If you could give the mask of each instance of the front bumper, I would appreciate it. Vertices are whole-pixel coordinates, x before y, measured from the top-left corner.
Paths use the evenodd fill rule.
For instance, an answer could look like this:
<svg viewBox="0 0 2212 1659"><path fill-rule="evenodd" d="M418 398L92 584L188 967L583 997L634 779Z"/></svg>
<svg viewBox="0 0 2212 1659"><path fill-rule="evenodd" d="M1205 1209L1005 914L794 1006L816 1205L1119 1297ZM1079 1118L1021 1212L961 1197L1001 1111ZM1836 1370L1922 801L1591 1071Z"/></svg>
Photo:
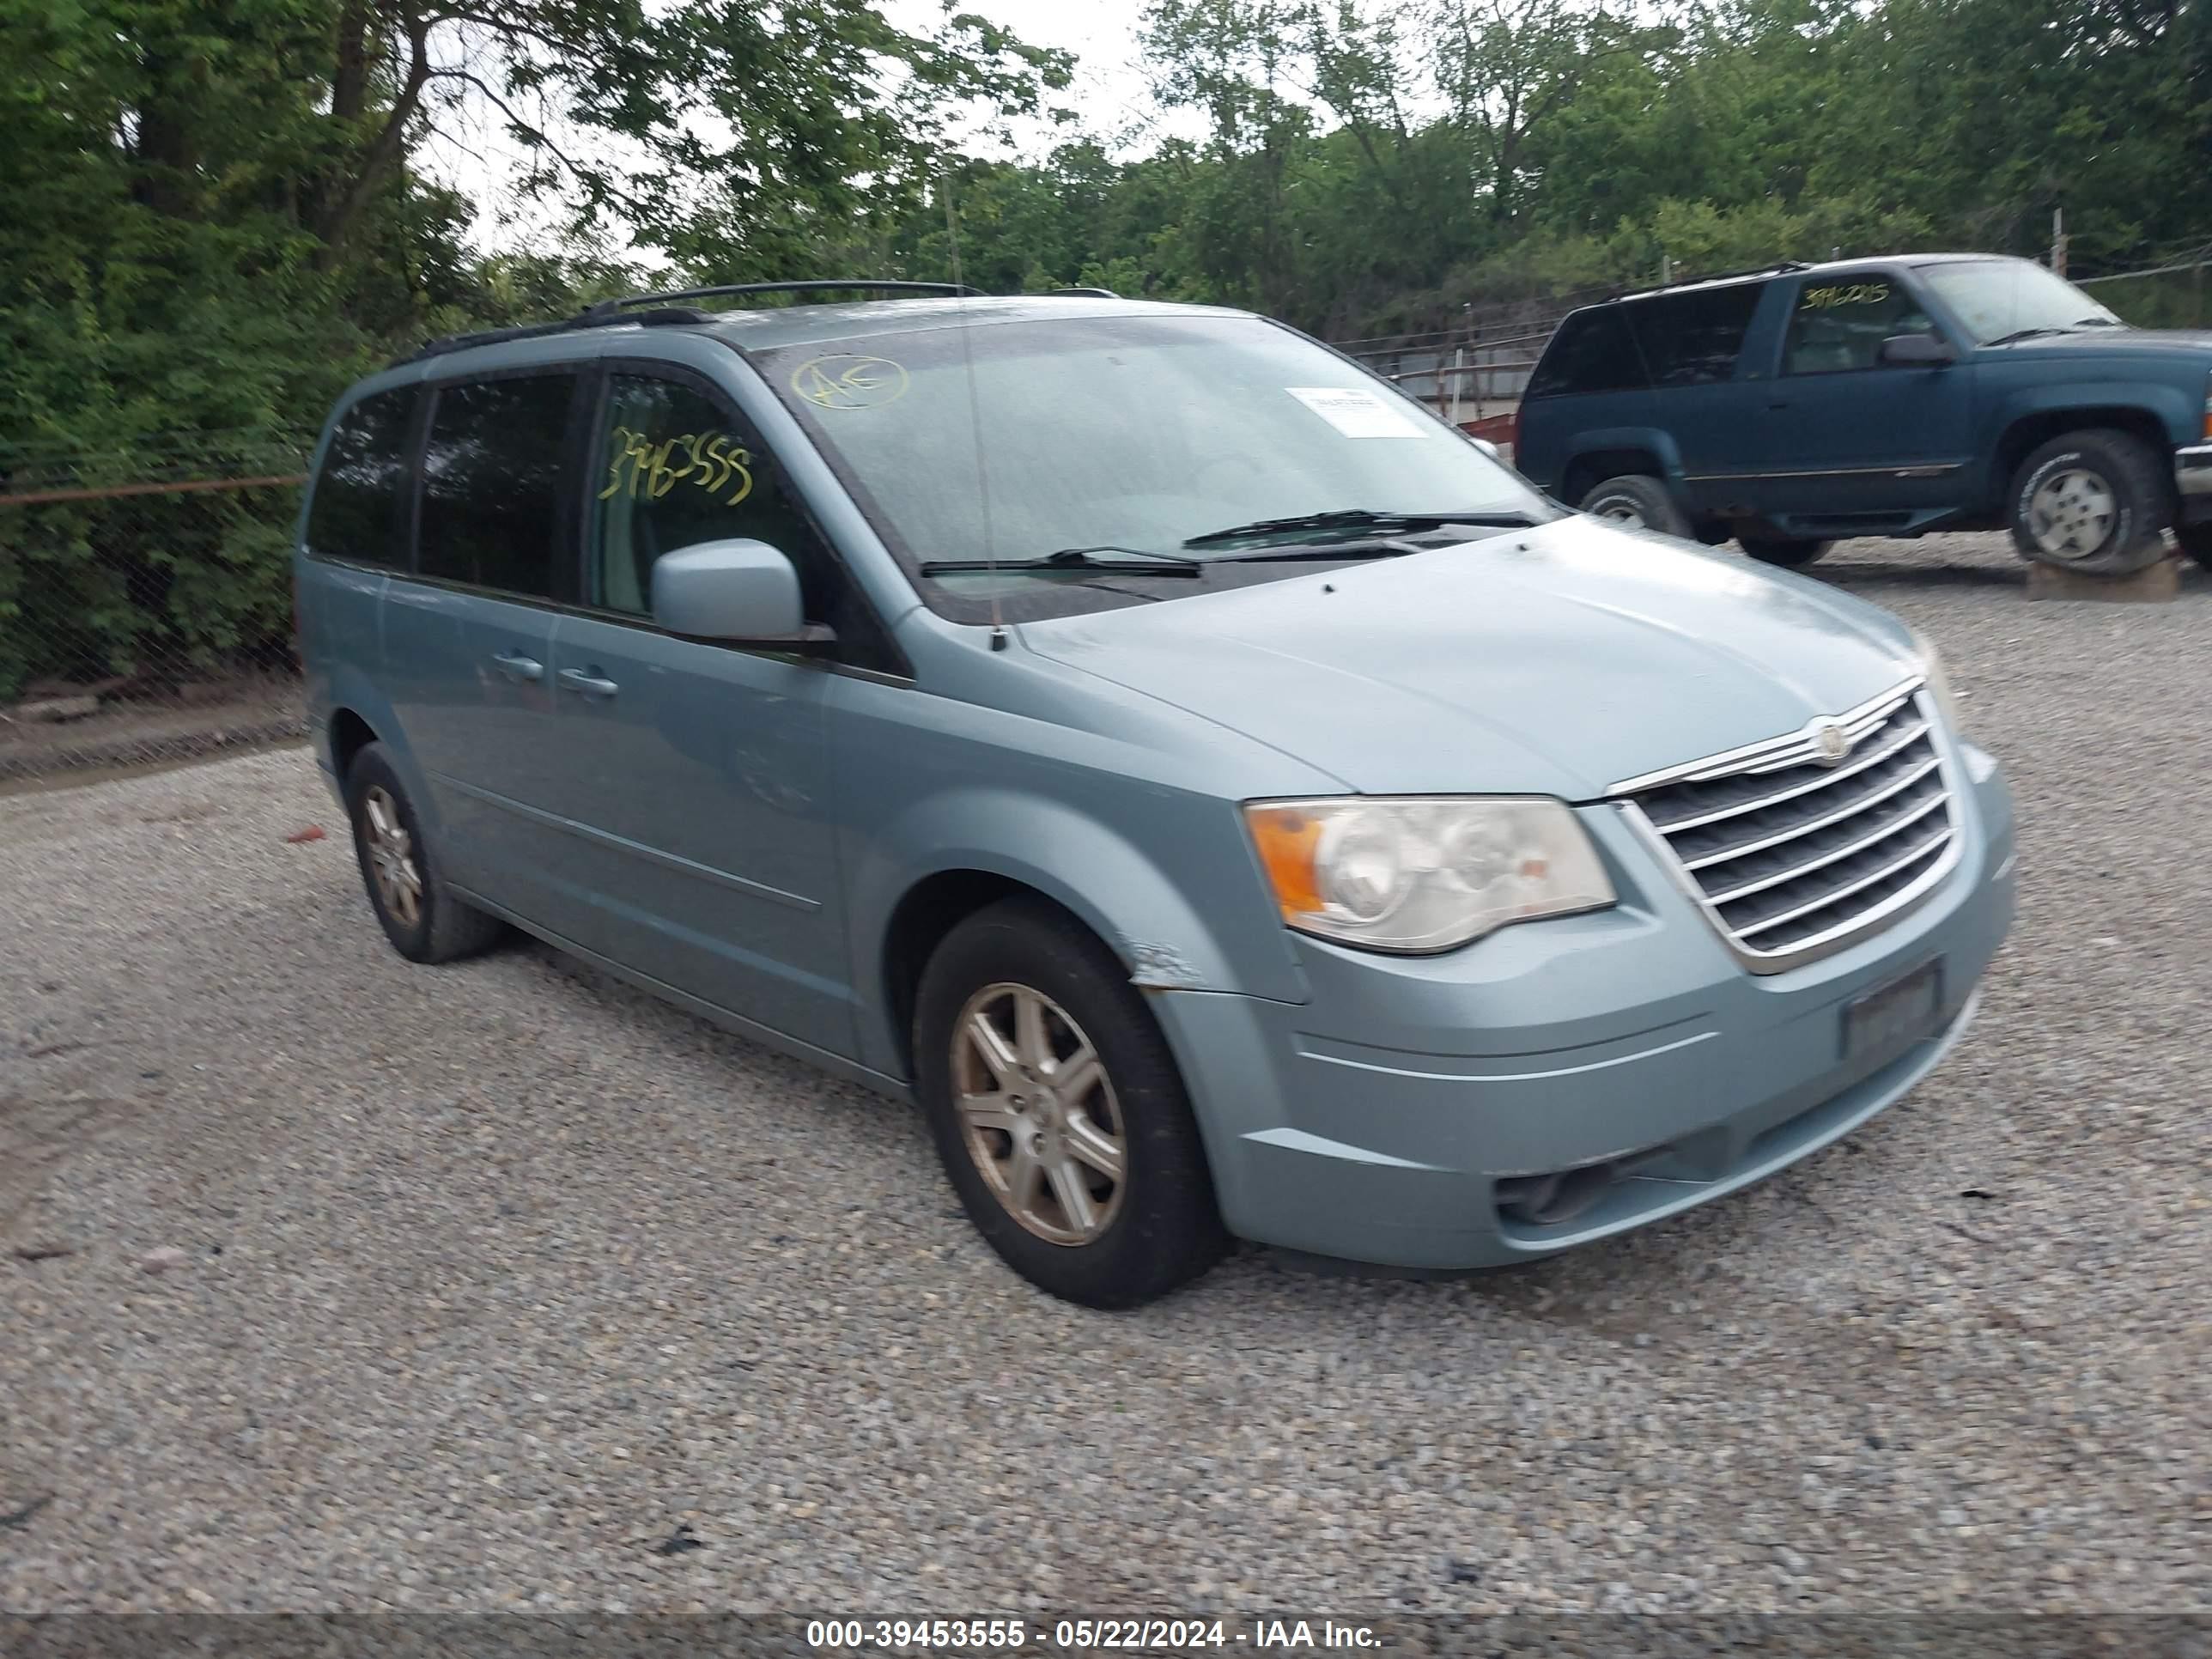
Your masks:
<svg viewBox="0 0 2212 1659"><path fill-rule="evenodd" d="M2179 522L2188 524L2212 521L2212 443L2178 449L2175 455L2175 474L2179 502Z"/></svg>
<svg viewBox="0 0 2212 1659"><path fill-rule="evenodd" d="M1819 962L1765 977L1748 974L1609 808L1583 811L1623 896L1616 909L1504 929L1468 950L1431 957L1384 957L1300 939L1311 999L1297 1005L1218 993L1159 992L1152 998L1190 1085L1227 1226L1243 1237L1322 1255L1408 1268L1469 1269L1540 1255L1643 1224L1753 1183L1850 1131L1914 1087L1957 1040L1972 1015L1978 982L2014 916L2012 803L1996 763L1982 751L1955 744L1966 852L1937 896L1884 931ZM1862 994L1936 958L1942 963L1936 1024L1887 1049L1842 1058L1843 1007ZM1553 1226L1511 1219L1500 1208L1499 1182L1600 1165L1614 1176L1590 1207Z"/></svg>

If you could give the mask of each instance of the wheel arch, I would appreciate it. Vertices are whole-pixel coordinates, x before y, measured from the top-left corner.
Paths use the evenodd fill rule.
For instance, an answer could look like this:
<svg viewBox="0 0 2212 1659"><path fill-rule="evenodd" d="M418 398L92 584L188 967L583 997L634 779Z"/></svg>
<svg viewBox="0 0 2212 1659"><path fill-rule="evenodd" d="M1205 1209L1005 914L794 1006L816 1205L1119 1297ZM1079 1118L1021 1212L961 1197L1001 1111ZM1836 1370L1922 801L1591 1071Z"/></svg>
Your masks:
<svg viewBox="0 0 2212 1659"><path fill-rule="evenodd" d="M2143 400L2142 387L2095 388L2100 395L2085 398L2078 388L2062 403L2040 401L2010 410L1992 453L1989 490L1991 502L2004 503L2022 463L2038 447L2071 432L2107 428L2124 432L2165 454L2173 447L2172 413Z"/></svg>
<svg viewBox="0 0 2212 1659"><path fill-rule="evenodd" d="M379 734L366 718L350 707L338 707L332 709L326 725L326 745L331 769L342 787L356 756L370 744L379 741Z"/></svg>
<svg viewBox="0 0 2212 1659"><path fill-rule="evenodd" d="M870 850L850 873L848 919L857 981L870 992L859 1000L860 1060L893 1076L911 1077L911 1024L919 979L937 945L963 919L1004 898L1030 894L1064 911L1103 943L1140 989L1227 991L1301 1001L1308 993L1285 934L1254 872L1253 902L1248 907L1218 891L1204 909L1158 864L1111 827L1065 806L988 789L968 789L920 805L871 837ZM926 846L931 856L907 860L901 853Z"/></svg>
<svg viewBox="0 0 2212 1659"><path fill-rule="evenodd" d="M1608 477L1625 473L1640 473L1656 477L1687 513L1688 507L1682 487L1683 472L1679 447L1668 434L1653 429L1626 428L1589 431L1578 435L1561 473L1559 499L1569 507L1577 507L1590 489Z"/></svg>

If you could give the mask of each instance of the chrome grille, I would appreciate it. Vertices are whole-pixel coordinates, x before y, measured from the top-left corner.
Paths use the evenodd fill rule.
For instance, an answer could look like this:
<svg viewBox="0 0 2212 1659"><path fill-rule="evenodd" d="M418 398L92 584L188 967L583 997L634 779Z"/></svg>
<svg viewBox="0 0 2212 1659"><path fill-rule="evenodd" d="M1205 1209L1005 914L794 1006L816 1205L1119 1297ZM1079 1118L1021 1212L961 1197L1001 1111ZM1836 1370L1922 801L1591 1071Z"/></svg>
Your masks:
<svg viewBox="0 0 2212 1659"><path fill-rule="evenodd" d="M1880 926L1936 884L1956 857L1956 823L1927 698L1909 684L1828 723L1620 786L1615 796L1634 810L1665 848L1713 921L1749 966L1772 972L1837 949ZM1821 726L1841 727L1849 751L1833 764L1821 757Z"/></svg>

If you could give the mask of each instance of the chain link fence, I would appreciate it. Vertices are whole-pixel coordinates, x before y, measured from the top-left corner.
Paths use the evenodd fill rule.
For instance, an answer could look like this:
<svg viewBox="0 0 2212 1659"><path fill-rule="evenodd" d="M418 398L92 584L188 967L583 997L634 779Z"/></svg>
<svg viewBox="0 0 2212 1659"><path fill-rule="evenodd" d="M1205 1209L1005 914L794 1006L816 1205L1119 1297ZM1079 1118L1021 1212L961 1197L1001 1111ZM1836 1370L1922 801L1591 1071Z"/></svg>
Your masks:
<svg viewBox="0 0 2212 1659"><path fill-rule="evenodd" d="M88 769L160 764L305 735L306 725L292 650L289 545L311 437L270 438L197 434L96 455L20 447L0 453L0 787Z"/></svg>
<svg viewBox="0 0 2212 1659"><path fill-rule="evenodd" d="M2130 325L2147 329L2212 329L2212 260L2200 260L2103 276L2075 279L2078 284Z"/></svg>

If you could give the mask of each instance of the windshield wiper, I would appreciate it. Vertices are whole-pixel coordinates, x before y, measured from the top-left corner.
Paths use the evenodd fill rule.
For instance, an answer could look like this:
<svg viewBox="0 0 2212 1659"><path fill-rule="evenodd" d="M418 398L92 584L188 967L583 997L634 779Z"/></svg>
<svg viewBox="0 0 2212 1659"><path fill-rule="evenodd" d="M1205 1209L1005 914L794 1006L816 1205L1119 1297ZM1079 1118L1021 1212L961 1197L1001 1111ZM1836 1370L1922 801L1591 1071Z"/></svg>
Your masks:
<svg viewBox="0 0 2212 1659"><path fill-rule="evenodd" d="M2039 325L2019 330L1984 343L1989 347L2001 346L2038 337L2063 334L2070 331L2066 328L2046 325Z"/></svg>
<svg viewBox="0 0 2212 1659"><path fill-rule="evenodd" d="M940 560L923 562L918 568L922 575L1013 571L1017 572L1059 571L1109 572L1156 576L1194 577L1200 575L1203 562L1177 554L1110 545L1064 548L1043 557L1014 560Z"/></svg>
<svg viewBox="0 0 2212 1659"><path fill-rule="evenodd" d="M1185 548L1197 548L1256 537L1339 529L1374 530L1394 533L1414 532L1451 524L1508 528L1532 526L1542 521L1523 512L1492 512L1406 514L1348 508L1246 523L1188 538L1182 544Z"/></svg>

